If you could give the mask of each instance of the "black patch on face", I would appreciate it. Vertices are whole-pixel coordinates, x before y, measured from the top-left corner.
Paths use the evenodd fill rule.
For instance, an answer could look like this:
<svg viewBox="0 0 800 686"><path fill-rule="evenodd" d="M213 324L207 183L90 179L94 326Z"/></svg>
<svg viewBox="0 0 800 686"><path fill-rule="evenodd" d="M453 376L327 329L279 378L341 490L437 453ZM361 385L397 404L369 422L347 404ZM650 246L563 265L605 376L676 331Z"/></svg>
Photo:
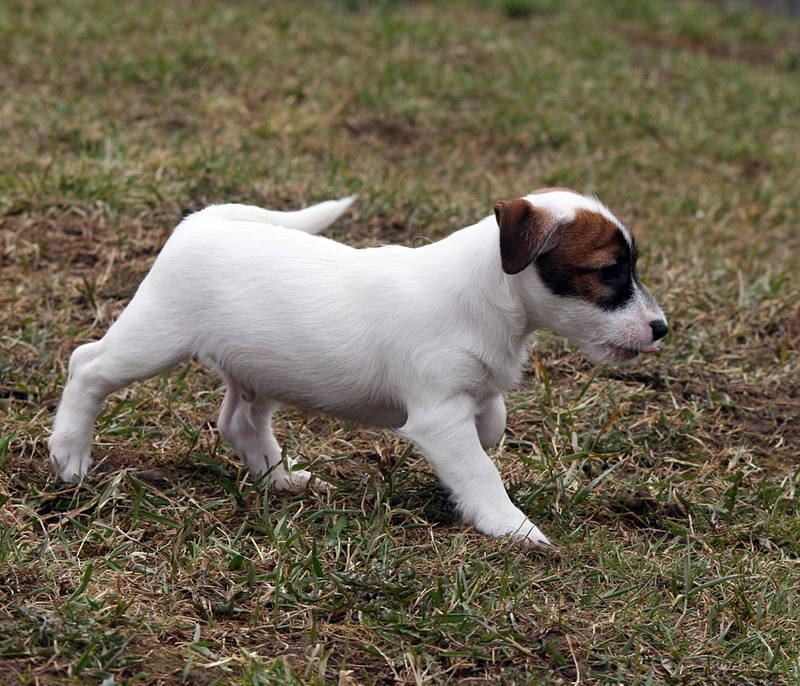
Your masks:
<svg viewBox="0 0 800 686"><path fill-rule="evenodd" d="M610 291L608 295L599 299L597 303L602 309L613 310L623 307L632 298L634 290L634 284L638 282L638 277L636 271L637 250L635 244L632 251L625 241L625 249L617 254L615 262L601 268L597 273L601 284Z"/></svg>
<svg viewBox="0 0 800 686"><path fill-rule="evenodd" d="M594 304L604 310L611 311L625 306L633 296L635 285L638 281L636 270L637 249L635 243L632 250L618 227L600 226L595 223L590 232L585 225L580 226L574 237L564 235L555 248L537 258L535 265L541 279L552 292L560 296L580 298Z"/></svg>

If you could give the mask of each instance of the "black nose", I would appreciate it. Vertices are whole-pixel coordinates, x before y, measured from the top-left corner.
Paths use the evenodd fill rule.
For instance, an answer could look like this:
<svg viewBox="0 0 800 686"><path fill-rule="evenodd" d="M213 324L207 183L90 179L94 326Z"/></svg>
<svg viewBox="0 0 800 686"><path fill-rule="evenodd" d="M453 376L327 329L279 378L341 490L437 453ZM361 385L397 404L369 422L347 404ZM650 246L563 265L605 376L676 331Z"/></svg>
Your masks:
<svg viewBox="0 0 800 686"><path fill-rule="evenodd" d="M662 320L654 320L650 322L650 326L652 330L653 336L653 340L656 341L662 339L667 333L669 329L667 323Z"/></svg>

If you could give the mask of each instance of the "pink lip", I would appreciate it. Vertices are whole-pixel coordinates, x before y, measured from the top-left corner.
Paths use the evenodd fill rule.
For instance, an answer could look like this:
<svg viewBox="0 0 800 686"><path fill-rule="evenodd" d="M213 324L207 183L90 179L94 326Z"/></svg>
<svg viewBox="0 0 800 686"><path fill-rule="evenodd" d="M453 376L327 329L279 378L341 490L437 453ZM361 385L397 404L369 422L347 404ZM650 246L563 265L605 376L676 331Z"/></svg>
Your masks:
<svg viewBox="0 0 800 686"><path fill-rule="evenodd" d="M652 344L640 349L622 346L618 346L614 345L610 346L615 358L620 361L632 360L642 353L652 353L657 352L659 348L657 344Z"/></svg>

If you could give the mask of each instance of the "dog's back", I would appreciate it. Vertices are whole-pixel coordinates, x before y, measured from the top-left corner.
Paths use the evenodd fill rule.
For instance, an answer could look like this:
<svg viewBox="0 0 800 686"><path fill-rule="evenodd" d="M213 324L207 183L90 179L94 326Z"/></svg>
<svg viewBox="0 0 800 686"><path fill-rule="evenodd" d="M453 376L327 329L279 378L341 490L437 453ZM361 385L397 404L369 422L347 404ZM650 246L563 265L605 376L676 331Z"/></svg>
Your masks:
<svg viewBox="0 0 800 686"><path fill-rule="evenodd" d="M300 230L310 234L318 234L327 228L343 215L354 201L357 196L349 196L336 200L325 201L297 211L277 211L244 204L226 204L212 205L190 215L183 221L193 223L199 220L250 222Z"/></svg>

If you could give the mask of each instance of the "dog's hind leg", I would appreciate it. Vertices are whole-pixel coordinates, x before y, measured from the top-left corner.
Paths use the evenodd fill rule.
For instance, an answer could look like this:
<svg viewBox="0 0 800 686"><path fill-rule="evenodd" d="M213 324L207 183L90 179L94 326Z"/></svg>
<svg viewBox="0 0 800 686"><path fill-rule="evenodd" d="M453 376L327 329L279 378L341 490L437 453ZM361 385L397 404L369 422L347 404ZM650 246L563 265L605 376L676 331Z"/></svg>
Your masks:
<svg viewBox="0 0 800 686"><path fill-rule="evenodd" d="M476 427L478 432L481 445L485 450L498 444L502 438L506 425L506 411L505 402L502 395L498 394L490 397L478 406L476 417Z"/></svg>
<svg viewBox="0 0 800 686"><path fill-rule="evenodd" d="M279 404L273 400L254 397L253 393L234 381L227 379L227 390L218 420L218 428L222 437L229 442L245 461L251 474L255 477L266 475L271 487L277 490L301 491L311 486L324 491L324 483L314 478L309 471L292 469L294 461L284 456L272 430L271 422L273 413Z"/></svg>
<svg viewBox="0 0 800 686"><path fill-rule="evenodd" d="M130 305L101 340L79 346L71 355L67 381L57 410L49 443L50 460L57 474L67 482L84 476L91 465L90 450L93 423L107 395L135 381L151 377L173 366L189 356L190 352L185 342L171 327L156 324L151 320L143 320L130 312Z"/></svg>

